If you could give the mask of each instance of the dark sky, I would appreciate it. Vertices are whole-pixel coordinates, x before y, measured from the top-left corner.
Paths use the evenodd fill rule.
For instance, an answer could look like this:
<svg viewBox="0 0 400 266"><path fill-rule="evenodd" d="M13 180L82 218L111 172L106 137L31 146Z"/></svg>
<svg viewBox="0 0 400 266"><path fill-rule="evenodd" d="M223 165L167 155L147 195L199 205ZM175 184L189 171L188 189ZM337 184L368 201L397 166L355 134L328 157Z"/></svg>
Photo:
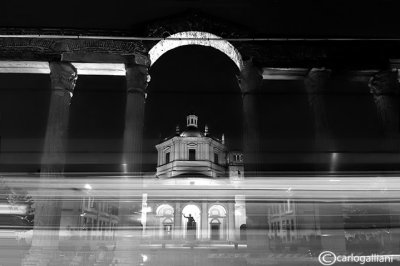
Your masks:
<svg viewBox="0 0 400 266"><path fill-rule="evenodd" d="M186 115L192 112L199 116L199 125L203 131L206 123L211 133L220 138L224 132L226 139L236 139L232 144L234 148L240 148L237 139L241 139L242 111L240 90L235 76L238 72L236 65L225 55L213 48L194 46L186 46L168 52L153 65L150 71L152 80L148 88L149 95L146 106L146 136L153 138L158 138L158 136L167 137L174 133L176 124L183 129L186 124Z"/></svg>
<svg viewBox="0 0 400 266"><path fill-rule="evenodd" d="M169 0L125 1L120 0L108 1L71 1L61 4L55 4L54 1L44 0L46 1L5 1L1 6L0 26L5 27L71 28L114 29L130 30L137 24L183 12L189 9L196 9L211 15L246 26L266 35L291 36L337 36L400 37L398 29L398 0L251 0Z"/></svg>

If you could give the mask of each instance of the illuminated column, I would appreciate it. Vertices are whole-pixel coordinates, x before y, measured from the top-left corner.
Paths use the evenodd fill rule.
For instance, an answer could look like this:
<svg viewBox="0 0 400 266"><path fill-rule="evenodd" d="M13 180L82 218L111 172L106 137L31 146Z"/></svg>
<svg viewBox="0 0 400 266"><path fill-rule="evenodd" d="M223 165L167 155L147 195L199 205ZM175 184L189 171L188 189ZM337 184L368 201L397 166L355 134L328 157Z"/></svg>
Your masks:
<svg viewBox="0 0 400 266"><path fill-rule="evenodd" d="M50 62L50 67L51 89L52 89L49 114L47 124L42 162L41 173L45 174L62 174L64 170L65 156L65 142L67 138L67 131L69 119L69 107L75 85L77 78L77 72L74 66L69 63L61 62Z"/></svg>
<svg viewBox="0 0 400 266"><path fill-rule="evenodd" d="M399 104L398 99L399 92L398 71L383 71L378 73L371 78L369 82L369 86L371 94L373 95L379 117L387 140L390 142L398 138L400 133L399 128L400 123L399 118ZM395 143L388 143L389 147L393 147L398 149L398 145L392 145Z"/></svg>
<svg viewBox="0 0 400 266"><path fill-rule="evenodd" d="M320 69L316 68L312 68L309 72L305 79L305 86L308 96L308 101L314 116L314 126L315 138L318 149L323 148L330 147L331 133L328 120L326 109L325 98L324 93L327 89L327 84L331 75L331 71L323 68Z"/></svg>
<svg viewBox="0 0 400 266"><path fill-rule="evenodd" d="M244 62L244 66L238 78L238 83L242 93L243 109L243 138L244 160L245 175L248 176L256 175L259 170L260 145L259 133L260 129L258 122L258 115L256 107L256 93L261 87L263 78L262 75L262 70L255 66L252 59Z"/></svg>
<svg viewBox="0 0 400 266"><path fill-rule="evenodd" d="M150 77L148 73L148 66L136 64L127 64L126 67L127 94L126 103L125 122L124 139L124 163L127 164L127 171L133 173L137 173L141 172L142 158L143 129L144 123L144 113L146 94L146 90Z"/></svg>
<svg viewBox="0 0 400 266"><path fill-rule="evenodd" d="M123 144L123 165L126 165L125 172L137 175L141 173L142 159L143 128L144 124L144 113L146 94L146 89L149 81L148 66L146 60L140 60L144 62L138 62L139 57L134 60L126 64L126 80L127 90L125 116L124 141ZM116 251L116 256L120 265L132 265L139 261L138 248L140 244L140 234L138 229L131 229L129 219L124 219L124 217L128 218L131 214L132 206L121 198L119 206L119 215L121 219L118 232ZM129 235L132 237L127 237Z"/></svg>
<svg viewBox="0 0 400 266"><path fill-rule="evenodd" d="M243 134L244 168L244 173L246 177L251 176L256 176L259 170L260 147L261 143L260 138L260 130L257 110L256 105L257 92L259 91L262 85L262 70L255 66L253 60L251 59L243 63L244 65L238 78L239 85L242 93L243 101L243 119L244 123ZM247 220L246 218L247 232L247 243L249 248L254 249L265 249L266 236L263 233L267 225L266 220L260 217L263 211L257 203L248 203L246 206Z"/></svg>
<svg viewBox="0 0 400 266"><path fill-rule="evenodd" d="M235 195L235 225L236 239L245 240L245 235L241 235L246 233L246 231L241 230L240 226L246 226L246 209L245 196L243 195Z"/></svg>
<svg viewBox="0 0 400 266"><path fill-rule="evenodd" d="M234 211L235 213L234 207L234 203L230 202L228 204L228 237L229 241L235 241L235 222Z"/></svg>
<svg viewBox="0 0 400 266"><path fill-rule="evenodd" d="M147 193L143 193L142 196L142 206L141 210L142 214L141 217L142 229L143 235L145 234L147 222L147 215L148 211L147 198Z"/></svg>
<svg viewBox="0 0 400 266"><path fill-rule="evenodd" d="M56 178L62 178L64 169L65 159L65 143L67 139L67 132L69 116L69 107L75 85L77 78L77 69L69 63L63 62L50 62L51 93L49 113L48 118L41 164L41 172L40 199L35 199L35 223L33 233L32 245L30 253L24 260L23 265L27 264L32 265L46 265L47 261L51 259L58 247L60 223L62 208L62 202L60 199L60 191L56 191L47 189L49 179ZM43 230L43 228L51 228L51 230Z"/></svg>
<svg viewBox="0 0 400 266"><path fill-rule="evenodd" d="M206 202L203 202L202 204L201 221L201 238L204 239L208 239L208 207Z"/></svg>
<svg viewBox="0 0 400 266"><path fill-rule="evenodd" d="M182 227L182 223L181 225L182 219L181 206L180 202L176 202L175 206L174 215L174 239L181 239L182 233L181 235Z"/></svg>

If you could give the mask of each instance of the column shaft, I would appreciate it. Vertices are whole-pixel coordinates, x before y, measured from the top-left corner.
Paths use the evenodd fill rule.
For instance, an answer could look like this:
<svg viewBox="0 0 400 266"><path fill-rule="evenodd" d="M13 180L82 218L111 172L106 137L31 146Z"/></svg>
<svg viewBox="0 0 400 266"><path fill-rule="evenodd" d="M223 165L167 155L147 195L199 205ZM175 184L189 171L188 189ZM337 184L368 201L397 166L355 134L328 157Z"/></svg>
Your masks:
<svg viewBox="0 0 400 266"><path fill-rule="evenodd" d="M127 166L128 172L137 173L141 172L142 160L143 127L144 125L144 114L146 91L145 93L149 78L147 66L141 65L128 65L126 69L127 93L125 119L124 142L123 150L124 152L124 162Z"/></svg>
<svg viewBox="0 0 400 266"><path fill-rule="evenodd" d="M205 240L206 239L208 239L208 205L206 202L202 202L201 215L201 238Z"/></svg>
<svg viewBox="0 0 400 266"><path fill-rule="evenodd" d="M146 93L145 91L149 80L148 69L146 65L132 64L126 64L126 76L127 92L125 118L124 138L123 147L123 163L125 166L125 172L137 175L141 174L142 158L143 128L144 122L144 113ZM139 263L139 253L138 249L141 239L141 230L131 227L131 223L128 218L132 210L132 206L124 202L121 196L119 206L119 215L120 219L115 255L120 265L135 265ZM132 235L132 237L127 237L127 235Z"/></svg>
<svg viewBox="0 0 400 266"><path fill-rule="evenodd" d="M181 239L182 233L181 235L182 230L182 226L181 221L182 223L181 205L180 202L176 202L175 206L174 215L174 239Z"/></svg>
<svg viewBox="0 0 400 266"><path fill-rule="evenodd" d="M229 202L228 205L228 240L231 241L235 241L235 220L234 213L235 211L234 204L233 202Z"/></svg>
<svg viewBox="0 0 400 266"><path fill-rule="evenodd" d="M257 171L259 171L259 158L261 155L260 142L260 131L257 108L256 107L256 94L259 90L262 84L263 77L262 76L262 71L254 65L253 60L249 60L244 63L244 66L238 78L238 82L243 96L243 143L244 159L245 175L248 176L257 175Z"/></svg>
<svg viewBox="0 0 400 266"><path fill-rule="evenodd" d="M331 71L326 69L320 69L312 68L305 79L305 87L308 95L308 99L310 107L314 117L314 126L315 138L317 146L316 148L321 149L321 148L325 149L330 147L331 133L330 127L327 115L326 106L326 96L324 95L327 91L327 84L329 80Z"/></svg>
<svg viewBox="0 0 400 266"><path fill-rule="evenodd" d="M58 178L62 178L64 169L65 159L65 143L67 138L67 134L69 115L69 107L77 77L77 72L74 66L68 63L62 62L50 62L51 94L49 111L41 164L41 172L40 199L35 199L35 217L31 253L24 261L23 264L43 265L55 255L54 251L58 250L58 245L61 215L62 211L62 201L60 191L47 188L50 179Z"/></svg>

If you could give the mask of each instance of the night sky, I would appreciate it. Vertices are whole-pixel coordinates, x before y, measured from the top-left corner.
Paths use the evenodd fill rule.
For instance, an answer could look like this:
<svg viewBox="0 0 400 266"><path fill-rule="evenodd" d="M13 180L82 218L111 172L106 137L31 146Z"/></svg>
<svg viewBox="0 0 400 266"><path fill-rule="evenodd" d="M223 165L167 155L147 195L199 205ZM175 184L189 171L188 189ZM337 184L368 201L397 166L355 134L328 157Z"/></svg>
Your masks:
<svg viewBox="0 0 400 266"><path fill-rule="evenodd" d="M181 13L191 9L196 9L219 18L249 27L258 33L262 33L266 36L294 36L355 37L359 36L370 37L400 37L398 29L398 0L392 0L296 0L166 0L132 1L117 0L111 1L71 1L58 5L49 0L39 1L4 1L1 8L0 26L5 27L63 28L98 29L112 29L133 30L137 24Z"/></svg>

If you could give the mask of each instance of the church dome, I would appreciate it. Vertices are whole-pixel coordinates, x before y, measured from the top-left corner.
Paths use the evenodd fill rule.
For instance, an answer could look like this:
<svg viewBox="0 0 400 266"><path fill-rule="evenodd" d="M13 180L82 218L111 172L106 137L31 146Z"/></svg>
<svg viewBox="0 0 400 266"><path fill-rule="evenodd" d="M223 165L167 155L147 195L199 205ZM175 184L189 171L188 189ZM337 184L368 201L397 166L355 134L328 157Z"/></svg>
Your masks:
<svg viewBox="0 0 400 266"><path fill-rule="evenodd" d="M188 126L190 127L187 127L185 131L184 131L179 135L182 137L203 137L204 135L198 128L193 126Z"/></svg>
<svg viewBox="0 0 400 266"><path fill-rule="evenodd" d="M187 118L187 125L186 130L181 133L180 136L183 137L203 137L204 135L198 128L198 117L195 115L188 115Z"/></svg>

